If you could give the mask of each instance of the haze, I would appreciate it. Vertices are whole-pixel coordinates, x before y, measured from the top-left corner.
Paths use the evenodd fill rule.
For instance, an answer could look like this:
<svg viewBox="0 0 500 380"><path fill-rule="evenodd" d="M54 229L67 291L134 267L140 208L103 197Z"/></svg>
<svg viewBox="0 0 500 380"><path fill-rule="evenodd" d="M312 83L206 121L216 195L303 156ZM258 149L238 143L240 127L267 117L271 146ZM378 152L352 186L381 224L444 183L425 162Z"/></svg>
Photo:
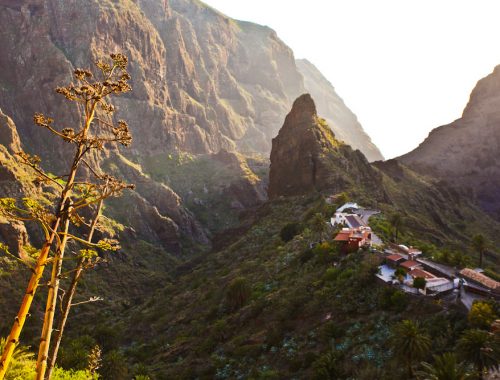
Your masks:
<svg viewBox="0 0 500 380"><path fill-rule="evenodd" d="M270 26L294 50L296 58L306 58L316 65L333 85L337 92L356 115L367 132L386 158L398 156L415 148L433 128L449 123L460 117L476 82L491 72L500 61L500 51L497 47L500 30L498 19L500 4L496 1L425 0L413 1L389 0L328 1L322 0L209 0L205 2L231 17Z"/></svg>

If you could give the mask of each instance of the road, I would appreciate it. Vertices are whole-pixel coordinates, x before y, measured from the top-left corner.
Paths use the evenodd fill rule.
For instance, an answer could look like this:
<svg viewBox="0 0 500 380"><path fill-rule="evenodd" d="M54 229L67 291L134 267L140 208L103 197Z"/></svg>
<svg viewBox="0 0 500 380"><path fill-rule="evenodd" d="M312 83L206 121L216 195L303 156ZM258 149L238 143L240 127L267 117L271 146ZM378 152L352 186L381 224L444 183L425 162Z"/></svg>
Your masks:
<svg viewBox="0 0 500 380"><path fill-rule="evenodd" d="M380 211L365 209L359 209L355 211L357 212L355 213L359 214L364 223L368 224L369 218L372 216L380 213ZM372 232L372 243L375 245L381 245L384 243L383 242L376 234Z"/></svg>

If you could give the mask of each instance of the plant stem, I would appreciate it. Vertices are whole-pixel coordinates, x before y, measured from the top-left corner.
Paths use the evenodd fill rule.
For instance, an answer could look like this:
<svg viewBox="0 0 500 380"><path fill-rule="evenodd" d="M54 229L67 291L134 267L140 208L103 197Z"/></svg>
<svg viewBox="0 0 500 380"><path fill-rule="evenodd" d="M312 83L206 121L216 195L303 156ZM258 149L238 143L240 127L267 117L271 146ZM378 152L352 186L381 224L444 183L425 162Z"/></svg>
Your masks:
<svg viewBox="0 0 500 380"><path fill-rule="evenodd" d="M36 380L43 380L47 364L48 353L52 332L53 321L59 288L60 278L62 267L62 261L68 238L68 232L70 220L68 215L66 215L64 220L63 227L64 234L54 257L51 279L49 284L49 288L43 326L40 343L37 364L37 371Z"/></svg>
<svg viewBox="0 0 500 380"><path fill-rule="evenodd" d="M56 362L59 349L63 334L69 314L72 305L72 301L80 278L83 271L83 267L85 262L85 258L81 257L78 262L71 284L63 299L62 315L58 325L53 347L50 352L50 360L48 364L46 379L50 379L54 367ZM93 235L103 206L104 198L99 202L90 227L87 240L90 244L92 241Z"/></svg>

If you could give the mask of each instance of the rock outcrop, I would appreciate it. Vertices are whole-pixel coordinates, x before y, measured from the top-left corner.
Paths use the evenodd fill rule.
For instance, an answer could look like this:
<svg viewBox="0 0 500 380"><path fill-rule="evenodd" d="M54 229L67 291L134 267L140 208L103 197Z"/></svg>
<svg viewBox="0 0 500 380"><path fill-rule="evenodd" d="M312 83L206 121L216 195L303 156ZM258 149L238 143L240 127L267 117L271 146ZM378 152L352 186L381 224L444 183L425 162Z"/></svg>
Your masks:
<svg viewBox="0 0 500 380"><path fill-rule="evenodd" d="M354 151L351 147L337 140L325 120L318 117L314 101L309 94L304 94L294 101L293 106L276 138L272 142L270 174L268 194L271 199L281 196L290 196L307 194L316 191L329 191L334 193L351 189L359 183L366 187L374 187L380 180L379 175L370 165L363 154L359 150Z"/></svg>
<svg viewBox="0 0 500 380"><path fill-rule="evenodd" d="M355 149L359 149L367 158L371 162L384 159L379 149L373 143L370 138L363 129L356 116L346 105L343 100L336 92L334 87L312 63L305 59L297 59L296 64L298 69L304 78L304 86L314 99L318 108L318 112L327 122L332 129L338 139L343 141L350 145Z"/></svg>
<svg viewBox="0 0 500 380"><path fill-rule="evenodd" d="M491 74L479 81L471 94L469 102L464 110L461 118L448 125L442 126L433 130L424 142L412 152L398 158L402 162L418 172L432 175L447 182L457 189L465 190L484 210L500 220L500 157L498 153L500 149L500 66L497 66Z"/></svg>

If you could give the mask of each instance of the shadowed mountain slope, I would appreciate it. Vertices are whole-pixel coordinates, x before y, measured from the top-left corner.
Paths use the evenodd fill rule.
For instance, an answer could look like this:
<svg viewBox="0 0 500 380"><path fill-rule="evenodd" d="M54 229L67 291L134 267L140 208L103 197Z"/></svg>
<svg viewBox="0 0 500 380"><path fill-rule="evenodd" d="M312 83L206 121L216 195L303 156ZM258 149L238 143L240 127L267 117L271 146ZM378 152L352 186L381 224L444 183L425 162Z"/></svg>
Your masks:
<svg viewBox="0 0 500 380"><path fill-rule="evenodd" d="M436 128L429 135L415 150L398 158L404 164L419 172L432 175L447 182L457 189L467 192L468 196L497 219L500 219L500 157L498 153L500 149L500 66L497 66L491 74L479 81L470 96L470 100L464 110L461 118L450 124Z"/></svg>

